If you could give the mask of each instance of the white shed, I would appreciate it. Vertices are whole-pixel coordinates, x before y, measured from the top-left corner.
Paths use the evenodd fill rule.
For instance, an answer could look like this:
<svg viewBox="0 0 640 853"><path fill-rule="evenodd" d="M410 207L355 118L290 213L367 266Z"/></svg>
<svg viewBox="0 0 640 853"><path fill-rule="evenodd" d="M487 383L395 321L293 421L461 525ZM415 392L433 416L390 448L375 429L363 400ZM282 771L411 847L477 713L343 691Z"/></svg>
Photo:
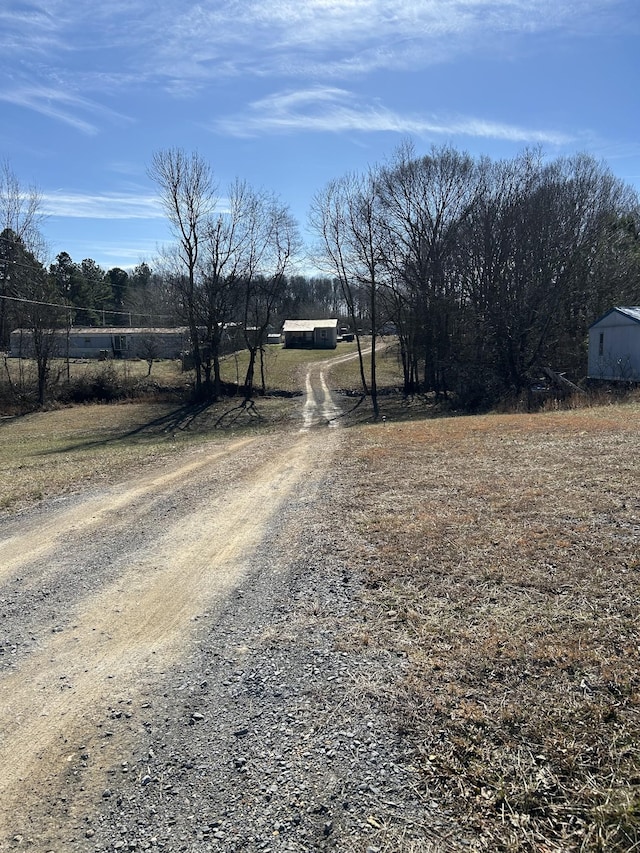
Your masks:
<svg viewBox="0 0 640 853"><path fill-rule="evenodd" d="M286 320L283 327L284 344L285 348L336 348L337 344L338 324L338 319L300 319L298 320Z"/></svg>
<svg viewBox="0 0 640 853"><path fill-rule="evenodd" d="M640 307L616 307L592 324L589 329L588 378L612 381L640 381Z"/></svg>

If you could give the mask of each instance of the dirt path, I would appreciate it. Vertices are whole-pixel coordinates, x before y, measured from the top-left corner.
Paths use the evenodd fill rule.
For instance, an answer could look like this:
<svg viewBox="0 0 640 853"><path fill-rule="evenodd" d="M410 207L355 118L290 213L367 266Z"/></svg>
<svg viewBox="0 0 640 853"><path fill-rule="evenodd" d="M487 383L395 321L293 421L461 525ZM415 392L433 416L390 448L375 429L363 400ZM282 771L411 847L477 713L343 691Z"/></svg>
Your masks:
<svg viewBox="0 0 640 853"><path fill-rule="evenodd" d="M357 359L357 353L351 353L310 365L306 371L304 383L305 387L305 401L303 409L303 425L300 431L305 431L315 426L324 425L331 427L339 427L339 418L343 411L335 402L327 383L327 376L330 366ZM365 356L371 352L370 348L362 351Z"/></svg>
<svg viewBox="0 0 640 853"><path fill-rule="evenodd" d="M407 659L370 643L360 573L352 563L354 527L345 524L353 499L344 461L349 445L348 430L338 429L340 409L330 393L324 361L308 368L299 425L288 432L212 444L148 475L50 504L5 524L0 542L0 850L89 853L126 850L250 853L456 851L455 826L426 803L417 773L397 736L385 705L390 685L406 672Z"/></svg>
<svg viewBox="0 0 640 853"><path fill-rule="evenodd" d="M0 580L6 588L20 587L12 609L21 614L33 641L29 653L16 655L6 628L4 650L9 652L0 686L0 840L42 836L55 846L51 809L67 799L70 765L91 763L93 774L84 772L82 790L73 791L73 797L86 802L100 796L104 783L104 768L122 749L115 736L96 724L109 716L115 694L126 698L127 708L136 707L140 684L147 684L177 661L192 637L194 623L239 585L247 568L247 556L259 545L267 527L301 484L327 470L338 442L309 429L320 422L327 423L340 412L331 397L321 366L308 373L301 432L263 440L244 439L186 459L170 470L137 479L73 502L71 507L51 508L12 525L0 542ZM62 615L52 626L49 614L29 613L29 596L42 592L50 599L52 586ZM105 529L111 541L104 555L112 570L90 577L86 595L82 565L96 566L99 573ZM130 529L149 530L151 534L131 540ZM100 762L88 761L98 753Z"/></svg>

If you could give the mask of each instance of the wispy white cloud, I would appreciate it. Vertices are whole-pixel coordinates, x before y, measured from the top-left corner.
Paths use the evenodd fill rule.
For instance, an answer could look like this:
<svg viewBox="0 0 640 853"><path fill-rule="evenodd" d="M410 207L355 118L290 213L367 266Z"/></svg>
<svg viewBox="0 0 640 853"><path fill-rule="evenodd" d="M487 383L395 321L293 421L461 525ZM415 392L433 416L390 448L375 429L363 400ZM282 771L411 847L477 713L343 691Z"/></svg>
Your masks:
<svg viewBox="0 0 640 853"><path fill-rule="evenodd" d="M605 11L611 19L619 0L465 0L305 0L233 0L222 7L217 2L202 2L181 13L168 35L168 43L177 40L182 44L198 35L197 51L203 43L223 45L230 39L232 44L252 42L274 53L292 48L314 50L330 49L332 53L344 49L350 52L376 44L389 55L396 43L423 38L428 50L433 41L444 36L459 36L480 31L531 33L561 27L584 30Z"/></svg>
<svg viewBox="0 0 640 853"><path fill-rule="evenodd" d="M112 264L129 269L144 261L148 262L159 254L159 241L147 238L143 239L137 238L131 241L118 240L114 242L96 241L86 242L86 252L100 257L103 264L107 266Z"/></svg>
<svg viewBox="0 0 640 853"><path fill-rule="evenodd" d="M0 45L6 52L5 64L45 52L51 67L63 67L70 56L91 50L93 72L84 74L85 85L101 91L114 84L153 79L182 94L227 74L281 75L327 79L379 70L416 68L450 59L470 50L498 51L502 45L520 35L559 31L570 33L614 31L628 16L629 0L304 0L208 0L186 5L178 0L115 0L99 5L93 0L50 0L45 4L9 4L0 15L6 36L0 36Z"/></svg>
<svg viewBox="0 0 640 853"><path fill-rule="evenodd" d="M10 0L0 8L0 49L4 52L16 51L21 48L29 53L45 50L54 46L56 39L55 35L59 28L59 24L46 7L27 3L14 3ZM25 33L29 33L29 40L25 43Z"/></svg>
<svg viewBox="0 0 640 853"><path fill-rule="evenodd" d="M521 35L559 32L582 34L615 30L621 20L615 12L629 4L629 0L454 0L254 0L231 0L223 5L209 0L195 5L180 14L174 26L167 28L154 60L177 88L181 79L198 84L212 76L231 74L281 75L330 79L380 70L411 70L451 59L471 51L495 54L511 45Z"/></svg>
<svg viewBox="0 0 640 853"><path fill-rule="evenodd" d="M640 161L640 142L636 141L630 142L615 142L602 139L595 139L591 147L595 156L601 157L609 161L623 159Z"/></svg>
<svg viewBox="0 0 640 853"><path fill-rule="evenodd" d="M73 108L84 107L83 99L73 99L68 95L54 89L40 86L24 86L15 88L7 88L0 91L0 100L9 103L31 110L69 125L83 133L89 135L97 134L98 126L76 114Z"/></svg>
<svg viewBox="0 0 640 853"><path fill-rule="evenodd" d="M114 266L126 269L131 269L144 261L153 266L154 260L159 255L163 241L167 235L160 235L156 238L137 235L131 239L124 238L120 235L114 235L111 239L92 236L90 239L77 238L61 242L57 241L49 247L49 256L46 263L53 263L58 252L65 251L69 253L76 262L82 259L91 258L104 268L108 269Z"/></svg>
<svg viewBox="0 0 640 853"><path fill-rule="evenodd" d="M120 115L98 106L119 93L127 94L152 85L180 97L189 97L225 79L242 76L308 81L343 82L378 71L413 71L475 52L517 51L518 38L544 33L604 33L618 30L623 20L628 26L630 0L304 0L206 0L186 5L178 0L115 0L98 5L94 0L38 0L32 2L6 1L0 10L0 98L69 125L84 134L95 134ZM358 119L343 112L345 126ZM379 122L392 122L394 117L378 115Z"/></svg>
<svg viewBox="0 0 640 853"><path fill-rule="evenodd" d="M62 192L48 192L42 194L42 202L43 212L48 216L72 218L93 219L165 219L165 215L157 197L143 194L129 195L112 193L90 194Z"/></svg>
<svg viewBox="0 0 640 853"><path fill-rule="evenodd" d="M387 108L379 103L361 103L347 90L332 87L316 88L278 93L252 103L245 114L237 114L219 119L211 127L218 132L240 137L247 137L267 133L316 132L384 132L427 137L471 137L521 143L563 145L576 140L567 134L550 129L536 129L474 117L403 114Z"/></svg>
<svg viewBox="0 0 640 853"><path fill-rule="evenodd" d="M35 85L5 83L0 89L0 100L31 110L69 125L87 135L97 134L99 126L95 119L107 119L111 122L121 123L131 121L127 117L87 98L76 95L59 87L47 85ZM92 120L85 118L86 113L94 116Z"/></svg>
<svg viewBox="0 0 640 853"><path fill-rule="evenodd" d="M128 193L86 193L62 191L50 191L41 193L42 211L46 216L68 218L106 220L166 220L166 213L160 202L158 196L135 191ZM217 213L228 213L230 208L228 196L217 198L215 209Z"/></svg>

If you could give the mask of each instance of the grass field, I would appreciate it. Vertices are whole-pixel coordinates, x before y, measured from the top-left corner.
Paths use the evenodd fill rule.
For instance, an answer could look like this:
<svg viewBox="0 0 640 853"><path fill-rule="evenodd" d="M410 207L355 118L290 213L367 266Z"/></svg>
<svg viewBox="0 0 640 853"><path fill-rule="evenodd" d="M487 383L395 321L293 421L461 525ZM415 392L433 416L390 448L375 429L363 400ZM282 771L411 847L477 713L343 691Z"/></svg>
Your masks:
<svg viewBox="0 0 640 853"><path fill-rule="evenodd" d="M267 391L274 390L289 392L299 392L304 385L301 373L307 363L331 360L356 351L356 343L340 343L335 350L311 350L287 349L275 345L266 347L264 359ZM224 358L222 365L223 379L228 382L243 383L248 363L248 355L246 351L240 351ZM256 366L255 385L260 388L260 370L258 362ZM351 364L348 374L350 381L358 381Z"/></svg>
<svg viewBox="0 0 640 853"><path fill-rule="evenodd" d="M136 398L160 392L185 393L194 382L194 371L183 371L180 360L154 360L149 374L149 364L143 359L111 360L101 361L85 359L67 362L63 359L54 359L50 365L50 389L47 400L90 399L98 397L103 391L107 400L122 397ZM356 351L356 343L342 343L334 350L309 350L287 349L274 345L265 347L264 364L267 392L275 391L289 393L300 392L304 382L301 373L309 362L331 360ZM5 358L0 373L0 412L15 413L22 410L11 389L33 405L37 379L35 363L28 359ZM240 385L244 382L248 361L248 352L240 351L222 358L221 367L223 381ZM353 382L357 385L359 380L353 368L343 371L346 383ZM255 367L255 388L261 388L260 360Z"/></svg>
<svg viewBox="0 0 640 853"><path fill-rule="evenodd" d="M51 380L55 383L64 382L68 379L75 380L102 375L106 372L112 373L115 378L122 382L146 378L149 371L148 363L140 359L115 360L99 361L94 359L70 360L67 371L67 362L63 359L54 359L51 363ZM151 379L163 385L184 384L187 375L182 373L179 360L157 360L152 363ZM22 376L27 382L35 380L36 372L34 362L27 359L5 358L1 378L4 383L9 376L15 384Z"/></svg>
<svg viewBox="0 0 640 853"><path fill-rule="evenodd" d="M411 671L393 698L400 729L412 744L423 773L425 796L440 800L479 838L480 848L492 851L625 851L640 850L640 453L640 406L636 404L532 415L496 415L360 427L351 437L349 467L358 484L353 494L352 519L353 563L367 567L367 630L355 640L408 656Z"/></svg>
<svg viewBox="0 0 640 853"><path fill-rule="evenodd" d="M76 491L86 485L113 482L140 468L161 462L186 446L202 440L202 433L181 429L186 414L174 406L133 403L114 405L94 405L71 407L12 418L0 418L0 511L15 511L44 498Z"/></svg>

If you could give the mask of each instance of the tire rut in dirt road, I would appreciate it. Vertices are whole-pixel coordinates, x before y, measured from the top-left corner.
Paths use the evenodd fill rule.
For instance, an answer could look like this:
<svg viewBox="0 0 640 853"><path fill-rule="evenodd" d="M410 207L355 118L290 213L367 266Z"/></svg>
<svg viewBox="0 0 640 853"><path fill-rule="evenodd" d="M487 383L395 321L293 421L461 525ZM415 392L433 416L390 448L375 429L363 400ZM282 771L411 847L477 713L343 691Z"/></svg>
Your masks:
<svg viewBox="0 0 640 853"><path fill-rule="evenodd" d="M313 427L324 425L335 428L338 424L337 418L342 414L341 408L334 402L326 380L326 371L333 361L327 360L310 366L307 370L305 378L305 401L303 409L303 425L300 431L305 432Z"/></svg>
<svg viewBox="0 0 640 853"><path fill-rule="evenodd" d="M246 572L247 556L260 542L266 528L301 482L329 464L337 442L319 442L311 433L251 443L254 464L244 478L229 482L218 497L174 521L166 521L163 535L130 553L130 563L120 576L74 604L63 629L41 642L0 681L0 767L0 840L26 834L56 848L55 820L66 812L69 799L94 803L104 785L104 768L123 750L117 736L102 725L118 700L127 714L133 714L141 686L151 686L159 673L176 662L191 639L195 621L223 601ZM112 523L120 511L127 510L122 529L144 518L140 504L178 489L185 480L207 483L223 460L246 451L251 440L243 440L166 473L120 487L117 495L95 498L30 524L21 534L18 524L3 544L1 582L17 569L27 577L38 567L34 585L65 555L65 528L73 527L77 547L83 538L86 558L93 558L91 532L107 522ZM71 768L80 757L86 766L80 787ZM113 536L119 536L119 525L115 523Z"/></svg>
<svg viewBox="0 0 640 853"><path fill-rule="evenodd" d="M116 521L116 516L119 511L125 525L133 524L136 509L146 498L197 473L199 469L209 466L216 460L238 451L256 439L244 439L230 444L225 448L179 465L176 469L152 474L130 483L112 488L96 497L85 499L80 507L74 506L67 511L52 514L47 520L37 517L30 523L14 525L18 530L14 533L10 532L0 543L0 580L17 569L32 564L36 558L44 556L74 533L84 533L88 535L108 522L111 527Z"/></svg>

